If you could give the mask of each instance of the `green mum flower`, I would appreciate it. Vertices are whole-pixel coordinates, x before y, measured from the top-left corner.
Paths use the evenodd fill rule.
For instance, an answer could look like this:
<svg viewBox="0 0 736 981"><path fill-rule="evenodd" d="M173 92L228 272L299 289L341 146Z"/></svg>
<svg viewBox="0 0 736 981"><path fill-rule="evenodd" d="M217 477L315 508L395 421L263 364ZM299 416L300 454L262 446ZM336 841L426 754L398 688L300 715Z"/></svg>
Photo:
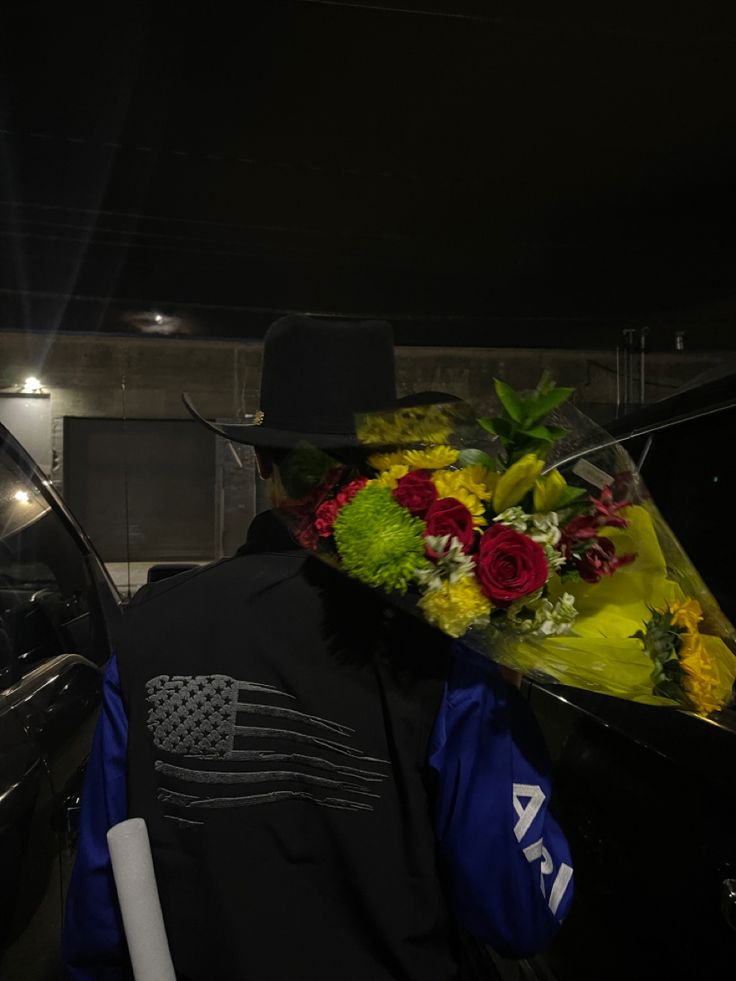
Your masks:
<svg viewBox="0 0 736 981"><path fill-rule="evenodd" d="M351 502L342 508L334 524L334 539L345 570L354 577L371 586L404 592L417 570L429 564L425 556L423 532L426 524L420 519L413 516L394 499L391 489L369 484L356 495Z"/></svg>

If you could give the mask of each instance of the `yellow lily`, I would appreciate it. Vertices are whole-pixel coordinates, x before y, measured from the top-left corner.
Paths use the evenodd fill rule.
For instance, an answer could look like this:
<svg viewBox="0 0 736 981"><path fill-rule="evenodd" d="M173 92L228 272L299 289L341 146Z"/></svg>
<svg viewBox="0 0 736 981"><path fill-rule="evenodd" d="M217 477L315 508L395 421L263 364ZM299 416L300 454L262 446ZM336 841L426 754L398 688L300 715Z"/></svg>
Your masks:
<svg viewBox="0 0 736 981"><path fill-rule="evenodd" d="M555 469L545 476L539 478L534 485L533 503L535 512L544 513L554 510L568 485L560 472Z"/></svg>
<svg viewBox="0 0 736 981"><path fill-rule="evenodd" d="M540 475L545 462L532 453L523 456L515 463L501 476L496 485L493 498L493 506L497 514L519 503L532 488Z"/></svg>

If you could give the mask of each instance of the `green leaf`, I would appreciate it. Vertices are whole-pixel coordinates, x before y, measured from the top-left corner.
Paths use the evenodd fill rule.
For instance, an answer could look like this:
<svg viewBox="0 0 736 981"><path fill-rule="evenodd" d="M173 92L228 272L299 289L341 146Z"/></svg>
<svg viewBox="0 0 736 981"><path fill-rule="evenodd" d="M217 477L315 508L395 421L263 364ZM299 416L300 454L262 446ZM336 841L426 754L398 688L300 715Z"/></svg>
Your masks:
<svg viewBox="0 0 736 981"><path fill-rule="evenodd" d="M485 418L479 418L478 422L485 430L506 440L513 438L514 428L512 423L507 420L498 417L494 418L483 417Z"/></svg>
<svg viewBox="0 0 736 981"><path fill-rule="evenodd" d="M670 699L677 702L682 703L686 698L680 686L671 681L667 680L654 685L653 694Z"/></svg>
<svg viewBox="0 0 736 981"><path fill-rule="evenodd" d="M662 670L666 677L672 680L678 681L682 678L684 673L677 656L673 651L670 657L662 663Z"/></svg>
<svg viewBox="0 0 736 981"><path fill-rule="evenodd" d="M562 508L568 505L586 495L585 489L583 488L568 486L563 491L557 504L557 508Z"/></svg>
<svg viewBox="0 0 736 981"><path fill-rule="evenodd" d="M571 388L554 388L548 393L529 399L526 405L527 413L526 424L532 424L542 419L554 409L566 401L575 390Z"/></svg>
<svg viewBox="0 0 736 981"><path fill-rule="evenodd" d="M536 387L535 392L536 396L545 396L556 387L553 375L549 370L545 368Z"/></svg>
<svg viewBox="0 0 736 981"><path fill-rule="evenodd" d="M491 470L496 470L496 461L485 452L475 448L467 448L462 450L458 459L458 463L461 467L465 467L480 464Z"/></svg>
<svg viewBox="0 0 736 981"><path fill-rule="evenodd" d="M494 384L496 393L502 405L512 420L518 423L522 422L524 418L524 404L515 391L506 383L498 379L494 379Z"/></svg>
<svg viewBox="0 0 736 981"><path fill-rule="evenodd" d="M541 440L545 442L552 442L552 434L549 428L543 425L539 425L532 428L525 428L520 431L524 435L533 439Z"/></svg>

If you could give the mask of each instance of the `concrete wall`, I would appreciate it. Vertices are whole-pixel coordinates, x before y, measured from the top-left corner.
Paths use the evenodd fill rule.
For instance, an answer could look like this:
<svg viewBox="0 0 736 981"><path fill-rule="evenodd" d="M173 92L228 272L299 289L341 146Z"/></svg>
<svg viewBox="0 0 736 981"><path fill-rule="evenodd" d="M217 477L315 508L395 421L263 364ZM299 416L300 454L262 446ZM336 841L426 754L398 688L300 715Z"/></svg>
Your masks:
<svg viewBox="0 0 736 981"><path fill-rule="evenodd" d="M53 464L51 478L63 493L63 426L65 416L161 419L189 418L181 402L181 391L189 391L203 415L215 419L237 419L257 409L261 351L259 343L186 339L102 337L0 332L0 390L13 390L28 375L39 377L51 398ZM493 376L501 377L516 387L533 387L545 366L560 384L576 387L575 402L600 422L612 417L623 394L623 383L615 352L513 349L412 347L397 349L397 386L400 394L427 389L445 391L467 399L483 410L490 408ZM220 497L217 506L222 512L222 550L227 554L240 539L255 508L253 457L249 448L238 448L237 457L227 445L218 440L217 472L212 483ZM653 353L646 358L646 401L656 400L722 363L722 352L701 353ZM639 398L638 362L633 386Z"/></svg>
<svg viewBox="0 0 736 981"><path fill-rule="evenodd" d="M251 342L86 336L1 332L0 337L0 389L12 389L28 375L38 376L52 395L52 416L122 416L124 403L130 418L185 418L180 396L183 389L191 392L204 415L230 419L257 408L261 345ZM546 366L560 383L577 387L576 400L581 404L602 407L616 403L616 352L535 349L410 347L397 349L397 383L400 393L426 388L443 390L480 403L489 402L494 374L518 388L534 384ZM719 365L727 355L715 352L650 353L646 362L646 401L658 399L701 373Z"/></svg>

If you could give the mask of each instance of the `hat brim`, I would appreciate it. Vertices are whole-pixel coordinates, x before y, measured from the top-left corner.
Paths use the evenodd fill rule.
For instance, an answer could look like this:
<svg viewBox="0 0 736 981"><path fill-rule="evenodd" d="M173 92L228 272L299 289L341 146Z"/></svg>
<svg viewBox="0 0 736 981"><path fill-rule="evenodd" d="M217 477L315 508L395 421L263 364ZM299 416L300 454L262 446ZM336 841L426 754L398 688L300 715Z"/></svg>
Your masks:
<svg viewBox="0 0 736 981"><path fill-rule="evenodd" d="M360 441L355 433L310 433L273 428L263 424L246 424L232 423L216 424L203 417L196 409L188 393L182 392L182 400L187 410L194 420L203 425L215 434L227 440L257 447L268 447L276 449L288 449L305 443L323 449L353 448L366 445ZM448 393L436 391L423 391L399 397L393 404L386 407L384 411L389 412L402 408L426 406L432 404L458 404L463 401Z"/></svg>
<svg viewBox="0 0 736 981"><path fill-rule="evenodd" d="M215 434L227 440L257 447L267 447L277 449L288 449L304 443L320 448L339 448L358 447L359 441L355 434L334 434L298 432L273 428L262 424L216 424L203 417L196 409L188 393L182 393L182 400L187 410L194 420L203 425Z"/></svg>

